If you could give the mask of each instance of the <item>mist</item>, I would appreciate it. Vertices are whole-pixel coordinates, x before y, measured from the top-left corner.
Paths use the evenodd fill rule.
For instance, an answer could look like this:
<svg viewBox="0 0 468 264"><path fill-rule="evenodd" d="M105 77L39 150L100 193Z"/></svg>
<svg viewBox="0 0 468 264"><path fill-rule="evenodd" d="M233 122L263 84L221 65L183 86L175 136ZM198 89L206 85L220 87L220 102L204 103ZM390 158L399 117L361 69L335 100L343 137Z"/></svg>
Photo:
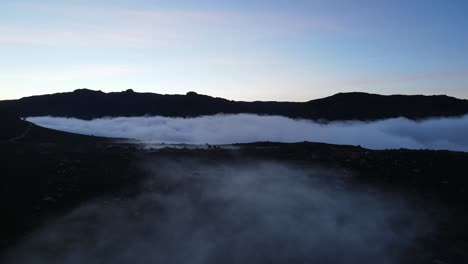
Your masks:
<svg viewBox="0 0 468 264"><path fill-rule="evenodd" d="M10 252L6 264L39 264L60 263L64 264L99 263L190 263L195 264L228 263L399 263L418 238L431 232L431 226L423 212L417 210L401 195L391 195L370 187L351 188L347 182L352 176L351 172L297 166L261 161L251 161L247 163L225 162L214 162L186 159L180 160L149 160L142 163L148 176L142 185L140 194L132 198L105 198L91 202L48 224L25 240L22 244Z"/></svg>
<svg viewBox="0 0 468 264"><path fill-rule="evenodd" d="M468 151L468 138L465 133L468 129L468 116L457 118L443 118L415 121L404 118L398 118L369 122L351 121L322 124L308 120L300 120L277 116L262 116L245 114L220 115L191 118L147 117L125 117L96 119L89 121L70 118L44 117L30 117L28 120L41 126L59 130L83 134L109 137L137 139L149 143L223 144L244 143L263 141L282 142L286 143L308 141L338 144L359 145L372 149L396 149L400 148L417 149L433 149L463 151Z"/></svg>

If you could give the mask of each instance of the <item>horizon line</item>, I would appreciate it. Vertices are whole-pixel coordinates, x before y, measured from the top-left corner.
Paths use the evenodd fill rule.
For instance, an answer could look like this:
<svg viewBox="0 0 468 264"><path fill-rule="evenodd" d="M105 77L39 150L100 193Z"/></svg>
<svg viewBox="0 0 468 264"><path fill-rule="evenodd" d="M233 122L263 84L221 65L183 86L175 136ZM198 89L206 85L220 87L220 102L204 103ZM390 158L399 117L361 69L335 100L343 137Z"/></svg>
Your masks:
<svg viewBox="0 0 468 264"><path fill-rule="evenodd" d="M76 92L81 91L89 91L99 93L109 94L114 93L124 93L126 92L142 94L149 94L169 96L186 96L192 93L197 95L223 99L231 101L242 102L284 102L299 103L306 102L328 98L334 96L341 94L363 94L383 96L428 96L426 97L435 96L444 96L453 98L461 100L468 100L468 98L463 98L454 96L447 94L403 94L399 93L391 94L374 93L358 91L346 91L334 93L330 95L326 96L307 99L303 101L295 101L263 100L237 100L219 96L199 93L195 91L187 91L185 94L181 93L167 94L169 93L161 93L145 91L137 91L133 88L128 89L119 91L110 91L96 90L89 88L78 88L71 91L60 92L41 94L35 94L18 98L10 98L4 99L0 98L0 101L10 101L19 100L27 98L52 95L61 94L67 94Z"/></svg>

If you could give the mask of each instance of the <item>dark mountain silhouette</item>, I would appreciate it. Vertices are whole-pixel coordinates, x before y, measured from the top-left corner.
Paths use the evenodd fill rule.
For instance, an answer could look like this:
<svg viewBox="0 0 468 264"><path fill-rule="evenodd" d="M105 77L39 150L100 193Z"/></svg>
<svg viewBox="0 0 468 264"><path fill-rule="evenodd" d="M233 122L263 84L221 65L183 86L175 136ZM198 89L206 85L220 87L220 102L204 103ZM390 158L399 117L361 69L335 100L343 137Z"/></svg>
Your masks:
<svg viewBox="0 0 468 264"><path fill-rule="evenodd" d="M298 113L300 116L312 119L343 120L372 120L399 117L405 117L411 119L421 119L431 117L443 117L464 115L468 113L468 100L464 100L444 95L425 96L423 95L395 95L385 96L381 95L355 92L356 93L340 93L326 98L314 100L305 103L303 107L303 111Z"/></svg>
<svg viewBox="0 0 468 264"><path fill-rule="evenodd" d="M0 133L0 143L9 142L38 143L58 143L62 144L73 143L89 143L104 142L110 140L105 138L81 135L59 131L41 127L20 119L15 115L6 111L0 110L0 122L1 126Z"/></svg>
<svg viewBox="0 0 468 264"><path fill-rule="evenodd" d="M363 93L341 93L326 98L303 102L265 102L257 101L253 102L235 101L190 92L185 95L166 95L150 93L139 93L129 90L122 92L107 93L85 89L78 89L73 92L29 97L16 100L0 101L0 107L24 117L31 116L45 116L72 117L84 119L98 118L103 117L157 115L173 117L189 117L224 113L229 114L246 113L266 115L279 115L294 118L302 118L318 120L372 120L396 117L406 117L412 119L419 119L433 117L460 116L468 113L468 101L443 95L435 96L411 95L395 95L387 96Z"/></svg>
<svg viewBox="0 0 468 264"><path fill-rule="evenodd" d="M1 124L0 135L0 140L7 140L12 139L20 134L27 129L28 125L28 123L19 119L18 117L11 113L4 111L0 111L0 121L2 125Z"/></svg>

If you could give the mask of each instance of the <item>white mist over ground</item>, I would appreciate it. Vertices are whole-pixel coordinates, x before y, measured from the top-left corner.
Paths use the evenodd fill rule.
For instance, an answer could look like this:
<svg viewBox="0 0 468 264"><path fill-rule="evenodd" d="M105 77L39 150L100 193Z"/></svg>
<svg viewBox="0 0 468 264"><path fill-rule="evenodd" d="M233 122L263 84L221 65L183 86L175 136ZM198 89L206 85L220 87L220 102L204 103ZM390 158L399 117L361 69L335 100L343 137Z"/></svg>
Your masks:
<svg viewBox="0 0 468 264"><path fill-rule="evenodd" d="M157 160L144 163L149 176L142 188L141 194L134 199L95 201L81 207L36 232L32 236L11 252L8 264L40 264L59 263L63 264L134 263L189 263L193 264L242 263L379 263L384 264L399 263L411 253L418 238L430 234L432 228L427 216L415 209L400 195L389 196L376 189L350 189L346 182L351 174L340 171L297 167L290 165L262 161L220 163L180 160Z"/></svg>
<svg viewBox="0 0 468 264"><path fill-rule="evenodd" d="M191 118L149 117L127 117L95 119L90 121L68 118L44 117L31 117L27 119L38 125L54 129L82 134L99 136L136 139L149 143L223 144L246 143L261 141L283 142L287 143L307 141L338 144L359 145L372 149L395 149L399 148L418 149L438 149L460 151L468 151L468 116L457 118L443 118L415 121L404 118L398 118L369 122L352 121L334 122L324 124L306 120L300 120L277 116L263 116L247 114L220 115Z"/></svg>

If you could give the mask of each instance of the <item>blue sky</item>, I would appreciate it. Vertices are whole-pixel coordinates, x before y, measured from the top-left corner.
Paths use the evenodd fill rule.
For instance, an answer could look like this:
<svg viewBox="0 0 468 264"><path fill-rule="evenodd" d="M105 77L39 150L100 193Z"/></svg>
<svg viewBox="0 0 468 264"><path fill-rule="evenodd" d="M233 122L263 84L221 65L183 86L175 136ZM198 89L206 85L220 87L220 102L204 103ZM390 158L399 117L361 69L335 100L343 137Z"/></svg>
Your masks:
<svg viewBox="0 0 468 264"><path fill-rule="evenodd" d="M191 91L238 100L259 100L306 101L340 92L359 91L386 94L446 94L468 99L468 1L451 1L421 0L401 1L357 0L353 1L323 0L266 0L148 1L144 0L118 1L58 1L54 0L28 1L3 0L0 6L0 99L9 99L38 94L71 91L80 87L106 91L118 91L131 88L137 91L176 94Z"/></svg>

